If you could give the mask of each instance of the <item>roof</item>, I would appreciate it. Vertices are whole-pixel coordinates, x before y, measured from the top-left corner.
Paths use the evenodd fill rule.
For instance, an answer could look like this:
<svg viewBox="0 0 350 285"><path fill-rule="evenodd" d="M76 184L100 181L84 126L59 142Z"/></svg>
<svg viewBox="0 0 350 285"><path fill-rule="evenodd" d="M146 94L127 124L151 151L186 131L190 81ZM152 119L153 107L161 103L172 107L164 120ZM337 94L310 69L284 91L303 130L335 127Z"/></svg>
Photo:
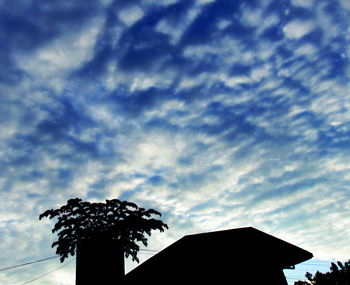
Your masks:
<svg viewBox="0 0 350 285"><path fill-rule="evenodd" d="M247 228L242 228L220 231L205 233L190 235L188 235L181 239L182 247L188 247L192 244L196 243L208 247L212 247L214 251L229 250L235 256L243 255L249 259L263 259L264 262L271 261L275 264L281 264L283 268L288 268L309 259L313 257L312 253L285 241L252 227L245 227Z"/></svg>
<svg viewBox="0 0 350 285"><path fill-rule="evenodd" d="M206 268L211 270L215 267L221 269L228 265L232 268L255 267L274 268L281 269L288 268L309 259L314 255L307 251L280 239L251 227L242 228L198 234L190 235L185 236L146 261L136 268L128 273L126 277L131 279L138 278L147 279L146 277L154 274L159 275L161 271L167 276L171 275L171 272L183 272L186 268L191 267L191 273L197 267L202 271Z"/></svg>

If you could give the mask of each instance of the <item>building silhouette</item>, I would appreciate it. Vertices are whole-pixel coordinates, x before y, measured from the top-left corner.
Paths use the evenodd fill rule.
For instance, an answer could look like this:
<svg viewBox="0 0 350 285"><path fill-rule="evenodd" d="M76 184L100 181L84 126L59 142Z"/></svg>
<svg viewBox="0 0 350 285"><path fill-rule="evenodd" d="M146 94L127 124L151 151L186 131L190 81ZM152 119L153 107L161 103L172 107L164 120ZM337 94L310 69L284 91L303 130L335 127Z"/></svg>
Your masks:
<svg viewBox="0 0 350 285"><path fill-rule="evenodd" d="M234 229L185 236L144 262L126 275L124 275L124 261L121 257L122 252L118 250L118 246L107 242L102 246L103 250L96 249L100 246L91 244L95 249L87 247L78 251L77 262L77 285L100 284L153 284L157 285L170 283L175 284L230 284L257 284L286 285L287 283L282 269L292 268L299 263L312 258L311 253L278 238L251 227ZM87 277L83 283L81 276ZM93 259L98 258L98 262ZM97 276L97 280L93 276Z"/></svg>

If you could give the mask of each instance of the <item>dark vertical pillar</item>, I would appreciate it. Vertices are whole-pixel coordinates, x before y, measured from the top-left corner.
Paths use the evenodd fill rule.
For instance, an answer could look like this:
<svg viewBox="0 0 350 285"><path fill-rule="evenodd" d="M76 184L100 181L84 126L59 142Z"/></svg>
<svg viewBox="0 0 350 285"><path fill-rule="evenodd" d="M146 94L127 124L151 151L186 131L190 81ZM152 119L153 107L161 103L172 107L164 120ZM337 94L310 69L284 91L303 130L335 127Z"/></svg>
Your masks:
<svg viewBox="0 0 350 285"><path fill-rule="evenodd" d="M76 285L116 285L123 284L124 274L125 276L124 265L124 253L118 241L102 239L94 240L85 241L77 247L76 270Z"/></svg>

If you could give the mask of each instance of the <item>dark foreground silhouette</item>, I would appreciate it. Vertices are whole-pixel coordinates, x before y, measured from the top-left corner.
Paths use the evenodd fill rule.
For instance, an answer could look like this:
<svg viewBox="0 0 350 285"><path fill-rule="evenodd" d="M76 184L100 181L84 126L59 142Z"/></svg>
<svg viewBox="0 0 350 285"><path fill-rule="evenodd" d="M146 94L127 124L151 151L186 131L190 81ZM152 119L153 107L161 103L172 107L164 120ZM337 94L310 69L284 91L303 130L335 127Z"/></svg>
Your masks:
<svg viewBox="0 0 350 285"><path fill-rule="evenodd" d="M54 242L52 246L57 246L57 252L61 257L61 262L70 255L77 254L76 277L76 285L93 285L146 284L161 285L170 283L175 284L235 284L254 285L258 284L281 285L287 285L282 269L290 268L299 263L312 258L312 253L251 227L191 235L187 235L146 261L125 276L124 269L124 257L130 256L138 262L137 254L139 250L138 241L147 246L147 235L150 236L153 229L163 231L169 226L151 216L161 214L153 209L148 210L139 207L133 203L116 200L108 200L104 203L89 203L77 198L69 200L67 204L56 210L49 210L40 215L40 219L44 217L55 218L57 222L52 231L58 233L58 240Z"/></svg>
<svg viewBox="0 0 350 285"><path fill-rule="evenodd" d="M287 285L283 270L313 257L311 253L284 241L253 228L249 227L222 231L191 235L186 236L171 245L146 261L125 276L123 252L117 243L102 241L98 243L88 243L78 249L77 262L77 284L154 284L158 285L163 284L219 284L254 285L258 284L281 285ZM79 276L83 276L85 282L80 282Z"/></svg>
<svg viewBox="0 0 350 285"><path fill-rule="evenodd" d="M76 285L101 285L114 284L116 285L125 284L124 277L124 252L120 242L113 240L104 240L89 240L84 242L78 246L76 262Z"/></svg>
<svg viewBox="0 0 350 285"><path fill-rule="evenodd" d="M305 276L307 279L307 281L298 281L293 284L298 285L335 285L333 284L340 285L349 285L350 283L350 260L348 261L343 263L339 261L336 264L332 262L330 267L330 271L325 273L322 273L318 271L313 275L311 273L307 272Z"/></svg>
<svg viewBox="0 0 350 285"><path fill-rule="evenodd" d="M251 227L185 236L158 254L148 260L126 275L124 284L165 284L170 281L174 284L221 284L254 285L258 284L281 285L287 283L282 269L290 268L299 263L312 258L312 254L298 247Z"/></svg>
<svg viewBox="0 0 350 285"><path fill-rule="evenodd" d="M147 246L147 242L152 230L158 230L163 231L169 227L160 220L153 218L154 215L162 215L154 209L146 209L139 207L133 203L116 199L108 200L104 203L95 203L85 202L78 198L68 200L67 204L57 209L47 210L39 216L39 220L45 217L58 220L51 232L57 232L58 240L52 243L52 247L57 247L56 252L61 258L61 262L70 255L77 254L76 281L76 285L102 284L119 284L124 278L124 257L131 256L134 261L139 261L137 255L140 241L145 246Z"/></svg>

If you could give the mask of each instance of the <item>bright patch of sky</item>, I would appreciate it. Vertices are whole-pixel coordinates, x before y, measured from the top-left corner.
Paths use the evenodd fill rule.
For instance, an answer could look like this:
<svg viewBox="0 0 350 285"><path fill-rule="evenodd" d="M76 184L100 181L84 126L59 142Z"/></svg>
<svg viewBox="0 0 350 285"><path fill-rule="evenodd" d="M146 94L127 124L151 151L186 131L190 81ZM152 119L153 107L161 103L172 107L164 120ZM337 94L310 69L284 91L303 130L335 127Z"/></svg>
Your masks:
<svg viewBox="0 0 350 285"><path fill-rule="evenodd" d="M350 208L348 204L350 189L349 146L350 142L349 57L349 3L344 0L329 1L299 0L284 1L176 0L161 1L145 0L126 3L115 0L85 1L63 1L39 3L34 1L0 2L0 39L2 43L0 74L0 234L1 268L12 265L53 255L50 223L37 221L38 215L46 209L58 207L74 196L96 202L112 198L124 199L161 211L171 230L165 233L152 235L149 248L160 250L185 234L247 226L253 226L311 251L316 257L324 260L349 258ZM45 265L14 272L0 272L1 284L20 284L59 266L56 261ZM38 281L37 285L74 284L74 262L66 267ZM128 270L134 266L127 260ZM150 255L142 255L142 261Z"/></svg>

